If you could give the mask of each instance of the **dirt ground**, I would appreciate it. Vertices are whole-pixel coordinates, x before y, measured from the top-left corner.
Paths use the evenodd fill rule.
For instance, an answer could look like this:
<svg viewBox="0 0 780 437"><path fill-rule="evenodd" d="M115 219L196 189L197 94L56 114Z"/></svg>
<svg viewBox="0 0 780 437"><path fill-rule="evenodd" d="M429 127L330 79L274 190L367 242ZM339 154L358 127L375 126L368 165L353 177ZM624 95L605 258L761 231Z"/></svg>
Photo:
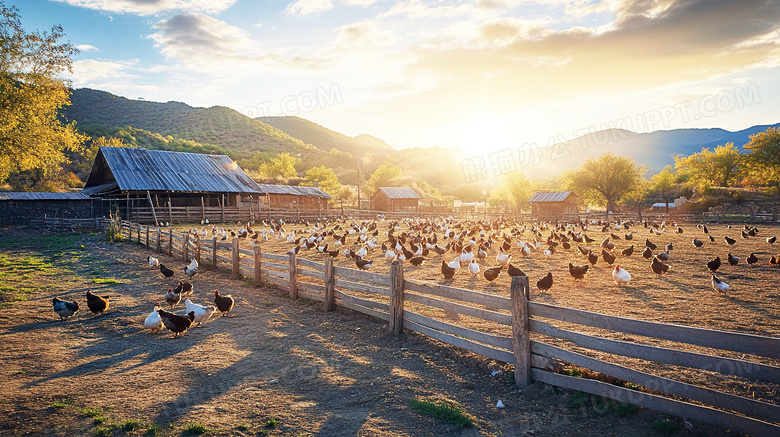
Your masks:
<svg viewBox="0 0 780 437"><path fill-rule="evenodd" d="M248 282L230 279L226 271L203 271L194 278L194 302L211 302L214 288L237 299L236 307L229 317L215 316L202 327L193 328L177 340L170 332L148 334L142 323L172 281L167 281L144 263L151 252L136 244L110 244L100 235L83 234L77 242L82 250L67 251L52 260L57 274L36 277L35 293L0 310L1 368L0 435L186 435L195 423L209 428L208 435L361 436L605 436L661 435L657 423L671 423L668 435L734 435L723 430L644 410L624 416L588 402L570 402L577 393L538 384L519 392L499 363L409 332L397 337L387 335L383 322L350 311L324 312L321 304L304 299L291 301L284 290L251 287ZM426 398L449 400L459 405L477 421L474 428L462 429L422 415L408 405L411 400ZM37 254L47 249L37 230L11 229L0 231L0 238L21 240L35 232L35 243L7 248L0 246L0 253ZM62 322L50 307L53 296L81 302L81 312ZM104 315L93 316L85 306L85 290L111 296L111 307ZM622 293L662 314L661 304L637 287ZM740 330L777 332L777 311L774 305L766 313L767 326L735 327ZM135 420L144 425L126 432L120 424ZM564 304L569 302L553 290L547 299ZM94 409L100 409L106 422L96 425ZM162 256L161 262L177 266L183 262ZM672 285L682 295L699 291ZM706 325L720 328L724 323L715 321ZM666 320L685 316L651 317ZM495 407L499 399L506 408Z"/></svg>

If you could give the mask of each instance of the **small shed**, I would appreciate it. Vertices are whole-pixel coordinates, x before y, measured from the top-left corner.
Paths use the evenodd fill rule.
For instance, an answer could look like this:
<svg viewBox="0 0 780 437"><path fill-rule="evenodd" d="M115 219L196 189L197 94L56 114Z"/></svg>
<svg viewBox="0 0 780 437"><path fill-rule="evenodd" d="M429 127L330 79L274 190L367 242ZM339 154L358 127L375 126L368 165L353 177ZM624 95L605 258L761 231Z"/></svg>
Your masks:
<svg viewBox="0 0 780 437"><path fill-rule="evenodd" d="M92 203L88 195L76 192L0 192L0 223L7 224L29 224L31 219L38 219L46 216L51 217L74 218L89 218L91 214Z"/></svg>
<svg viewBox="0 0 780 437"><path fill-rule="evenodd" d="M420 197L411 187L381 187L370 197L370 206L371 210L384 211L417 211Z"/></svg>
<svg viewBox="0 0 780 437"><path fill-rule="evenodd" d="M571 191L561 191L557 192L536 192L528 202L532 208L532 214L536 216L545 215L555 215L578 214L578 208L577 204L579 199L577 195Z"/></svg>
<svg viewBox="0 0 780 437"><path fill-rule="evenodd" d="M283 185L263 184L259 184L259 188L261 203L268 207L273 208L293 210L317 210L326 209L329 201L332 197L318 188L314 187Z"/></svg>

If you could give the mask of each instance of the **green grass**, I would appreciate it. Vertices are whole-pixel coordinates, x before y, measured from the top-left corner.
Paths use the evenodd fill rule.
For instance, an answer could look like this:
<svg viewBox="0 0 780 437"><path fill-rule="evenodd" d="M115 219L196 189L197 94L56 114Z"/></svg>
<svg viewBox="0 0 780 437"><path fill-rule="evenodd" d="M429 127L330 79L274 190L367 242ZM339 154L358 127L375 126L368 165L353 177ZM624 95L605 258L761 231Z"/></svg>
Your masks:
<svg viewBox="0 0 780 437"><path fill-rule="evenodd" d="M101 425L106 422L107 419L103 416L99 415L93 417L93 424L96 425Z"/></svg>
<svg viewBox="0 0 780 437"><path fill-rule="evenodd" d="M154 424L150 424L146 427L144 435L151 436L157 436L163 428L158 425Z"/></svg>
<svg viewBox="0 0 780 437"><path fill-rule="evenodd" d="M463 428L470 428L474 426L474 422L473 418L463 411L461 407L449 401L443 400L425 399L423 400L413 400L409 402L410 406L422 414L439 419L446 423L454 425Z"/></svg>
<svg viewBox="0 0 780 437"><path fill-rule="evenodd" d="M248 431L250 428L250 426L246 424L241 424L236 427L236 430L241 431Z"/></svg>
<svg viewBox="0 0 780 437"><path fill-rule="evenodd" d="M127 419L118 426L124 431L129 433L141 428L142 424L141 421L134 419Z"/></svg>
<svg viewBox="0 0 780 437"><path fill-rule="evenodd" d="M113 279L115 278L93 278L92 281L95 284L120 284L125 283L128 281Z"/></svg>
<svg viewBox="0 0 780 437"><path fill-rule="evenodd" d="M52 403L52 407L57 408L65 408L71 406L75 403L75 400L70 398L64 398L62 399L56 400Z"/></svg>
<svg viewBox="0 0 780 437"><path fill-rule="evenodd" d="M184 429L184 433L189 434L200 435L206 433L210 431L210 429L204 425L192 422L187 424Z"/></svg>
<svg viewBox="0 0 780 437"><path fill-rule="evenodd" d="M83 407L79 412L83 415L89 417L93 417L100 416L104 411L103 409L99 408L87 407Z"/></svg>
<svg viewBox="0 0 780 437"><path fill-rule="evenodd" d="M97 437L108 437L113 435L113 430L109 427L97 427L93 429L93 434Z"/></svg>
<svg viewBox="0 0 780 437"><path fill-rule="evenodd" d="M273 428L277 426L279 422L279 420L274 417L272 417L266 421L266 427L271 428Z"/></svg>

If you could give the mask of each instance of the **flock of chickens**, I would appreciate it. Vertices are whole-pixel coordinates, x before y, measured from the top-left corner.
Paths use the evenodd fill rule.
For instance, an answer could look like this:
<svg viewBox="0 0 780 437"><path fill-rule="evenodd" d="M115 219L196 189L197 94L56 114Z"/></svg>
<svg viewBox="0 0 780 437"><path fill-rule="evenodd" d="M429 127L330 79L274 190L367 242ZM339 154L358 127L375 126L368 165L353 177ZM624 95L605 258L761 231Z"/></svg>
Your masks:
<svg viewBox="0 0 780 437"><path fill-rule="evenodd" d="M231 295L220 295L219 290L214 290L214 305L202 305L192 302L193 285L190 281L197 273L198 267L197 261L193 258L189 264L184 267L185 274L190 280L180 280L177 288L169 288L163 297L168 307L168 311L164 310L161 303L157 303L152 311L145 319L144 326L152 333L156 333L165 328L174 333L174 338L178 338L184 333L196 322L198 327L211 318L214 313L218 311L226 317L234 307L235 302ZM75 301L64 301L54 296L52 302L54 311L64 320L76 314L80 309L79 303ZM98 296L86 290L86 301L88 309L95 315L101 314L108 310L110 302L110 296ZM174 276L175 272L161 264L157 258L148 255L147 260L150 267L156 267L166 279ZM183 300L184 299L185 310L183 314L177 314L170 311Z"/></svg>

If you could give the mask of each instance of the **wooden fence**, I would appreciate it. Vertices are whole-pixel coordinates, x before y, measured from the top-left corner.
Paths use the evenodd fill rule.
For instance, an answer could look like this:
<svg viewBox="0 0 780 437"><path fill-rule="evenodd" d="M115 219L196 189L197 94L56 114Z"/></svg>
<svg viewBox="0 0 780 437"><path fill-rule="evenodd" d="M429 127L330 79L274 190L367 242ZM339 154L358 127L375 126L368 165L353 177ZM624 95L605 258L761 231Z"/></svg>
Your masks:
<svg viewBox="0 0 780 437"><path fill-rule="evenodd" d="M389 274L337 267L329 257L324 263L301 258L292 251L286 255L263 253L258 246L250 250L239 248L239 240L199 239L195 236L123 221L122 228L124 237L188 262L190 258L211 263L211 267L229 269L234 277L242 276L254 279L255 287L265 282L289 289L291 299L303 297L323 302L326 313L342 307L369 315L387 322L389 331L396 335L407 329L496 360L514 364L514 381L521 389L534 381L579 391L757 436L780 436L780 406L644 372L562 348L542 341L544 337L562 339L589 350L657 363L695 369L780 385L780 368L758 362L693 352L605 338L555 326L561 322L635 335L780 360L780 339L760 336L637 320L529 301L528 277L513 277L510 298L404 278L402 262L394 260ZM500 328L491 333L476 330L424 315L422 309L433 309L479 319ZM557 373L559 360L621 380L619 385Z"/></svg>

